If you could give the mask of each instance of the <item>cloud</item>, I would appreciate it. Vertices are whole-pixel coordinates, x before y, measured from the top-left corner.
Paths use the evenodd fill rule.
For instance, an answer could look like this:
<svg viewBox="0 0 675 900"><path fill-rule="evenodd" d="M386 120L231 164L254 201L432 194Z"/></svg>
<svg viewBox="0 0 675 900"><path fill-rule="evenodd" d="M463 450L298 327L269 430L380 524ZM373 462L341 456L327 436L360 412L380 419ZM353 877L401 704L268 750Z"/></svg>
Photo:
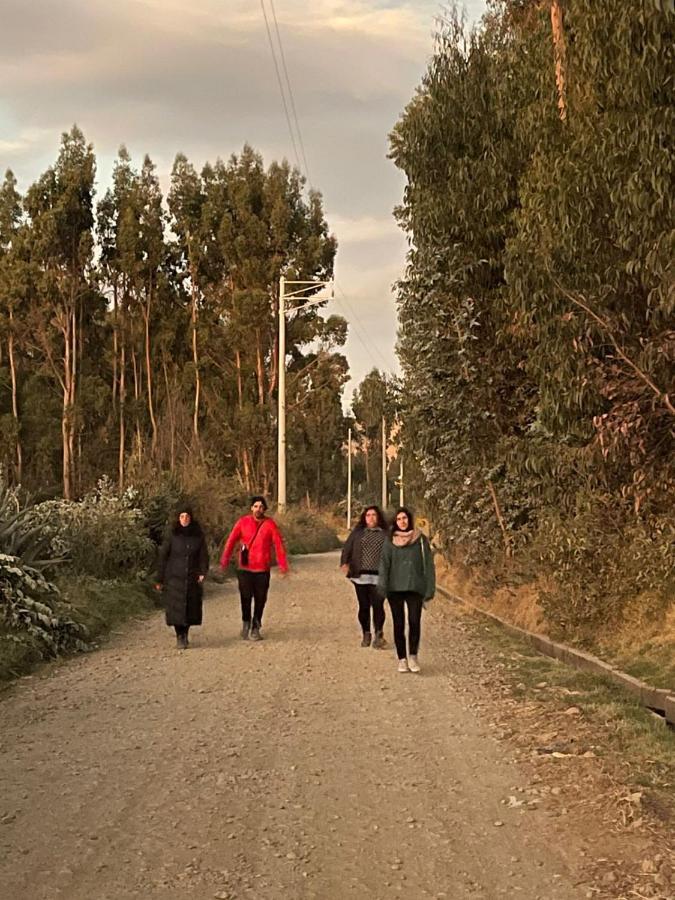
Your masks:
<svg viewBox="0 0 675 900"><path fill-rule="evenodd" d="M4 139L0 137L0 154L4 157L19 157L36 148L44 149L52 135L50 130L41 128L29 127L21 130L11 138Z"/></svg>
<svg viewBox="0 0 675 900"><path fill-rule="evenodd" d="M0 169L10 161L23 188L57 156L60 133L76 122L94 144L98 159L99 191L105 190L119 144L125 143L137 161L149 152L165 185L175 152L183 151L197 165L238 151L248 141L269 161L285 156L295 163L260 5L253 0L118 0L4 0L0 36ZM440 9L438 0L313 0L274 0L313 185L322 191L329 224L339 239L338 274L366 336L359 342L354 324L348 352L354 373L366 374L372 363L362 343L396 365L393 353L396 323L390 285L403 271L406 243L391 218L391 209L400 201L405 179L387 158L389 132L419 83L432 49L434 18ZM482 0L468 0L473 14L485 7Z"/></svg>

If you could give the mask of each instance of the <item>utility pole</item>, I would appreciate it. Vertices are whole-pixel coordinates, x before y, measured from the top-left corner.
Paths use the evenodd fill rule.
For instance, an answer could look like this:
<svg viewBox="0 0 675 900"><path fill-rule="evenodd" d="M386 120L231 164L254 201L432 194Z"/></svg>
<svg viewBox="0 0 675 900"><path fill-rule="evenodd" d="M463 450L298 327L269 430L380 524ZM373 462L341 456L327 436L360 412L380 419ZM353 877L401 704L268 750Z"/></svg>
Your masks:
<svg viewBox="0 0 675 900"><path fill-rule="evenodd" d="M286 506L286 397L285 374L286 343L285 322L285 291L286 283L285 276L280 276L279 299L278 348L278 439L277 502L278 512L283 514Z"/></svg>
<svg viewBox="0 0 675 900"><path fill-rule="evenodd" d="M387 509L387 470L386 445L386 427L385 418L383 415L382 420L382 509L383 511Z"/></svg>
<svg viewBox="0 0 675 900"><path fill-rule="evenodd" d="M347 529L350 530L351 526L351 512L352 490L352 430L350 426L348 430L348 458L347 481Z"/></svg>
<svg viewBox="0 0 675 900"><path fill-rule="evenodd" d="M404 477L403 456L401 452L400 454L399 484L399 506L404 507Z"/></svg>
<svg viewBox="0 0 675 900"><path fill-rule="evenodd" d="M286 280L285 276L280 276L279 289L278 342L278 418L277 427L278 449L277 490L277 511L283 515L287 504L286 487L286 380L285 376L286 340L286 315L334 298L334 281L296 280ZM321 288L330 288L330 295L307 299L307 291L315 291ZM299 305L286 309L287 299L305 300Z"/></svg>

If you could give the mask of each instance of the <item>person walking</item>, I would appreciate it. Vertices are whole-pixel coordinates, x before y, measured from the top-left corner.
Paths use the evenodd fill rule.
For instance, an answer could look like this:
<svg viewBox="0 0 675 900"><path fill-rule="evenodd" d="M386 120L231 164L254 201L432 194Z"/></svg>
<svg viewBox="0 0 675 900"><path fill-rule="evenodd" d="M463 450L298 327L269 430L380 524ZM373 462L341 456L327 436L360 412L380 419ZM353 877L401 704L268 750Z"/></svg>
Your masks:
<svg viewBox="0 0 675 900"><path fill-rule="evenodd" d="M387 597L391 609L394 631L394 637L398 660L398 671L419 673L418 651L421 633L421 616L424 603L432 599L435 592L435 567L430 545L425 535L414 527L413 513L408 509L400 506L396 513L390 529L390 534L383 547L379 568L378 587L382 595ZM406 650L405 617L406 607L408 616L408 646Z"/></svg>
<svg viewBox="0 0 675 900"><path fill-rule="evenodd" d="M189 645L188 636L190 627L202 624L203 592L203 582L208 572L209 563L206 539L201 527L195 519L191 506L183 505L176 511L169 531L159 551L156 590L163 592L166 624L175 628L178 649L187 649Z"/></svg>
<svg viewBox="0 0 675 900"><path fill-rule="evenodd" d="M386 525L383 514L378 506L369 506L362 512L358 523L350 533L343 547L340 563L341 570L354 583L358 604L358 620L362 630L361 647L373 646L376 650L387 646L383 634L385 619L384 598L379 592L377 587L379 564L386 533Z"/></svg>
<svg viewBox="0 0 675 900"><path fill-rule="evenodd" d="M237 544L239 545L237 574L241 605L242 621L241 638L257 641L262 639L261 626L269 588L272 556L272 546L282 575L286 575L289 570L286 553L280 531L274 520L266 516L267 504L264 496L258 495L251 498L250 513L241 517L235 524L226 541L220 562L221 570L226 569Z"/></svg>

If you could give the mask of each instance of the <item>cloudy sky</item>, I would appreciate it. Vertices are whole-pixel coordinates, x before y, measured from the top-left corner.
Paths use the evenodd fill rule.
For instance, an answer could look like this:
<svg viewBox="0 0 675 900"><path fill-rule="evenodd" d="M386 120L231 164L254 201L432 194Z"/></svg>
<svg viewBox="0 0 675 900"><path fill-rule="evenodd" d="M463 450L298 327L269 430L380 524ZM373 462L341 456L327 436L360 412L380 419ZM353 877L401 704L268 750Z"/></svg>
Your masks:
<svg viewBox="0 0 675 900"><path fill-rule="evenodd" d="M99 163L99 188L105 189L119 144L125 143L138 163L149 152L166 184L175 153L181 150L199 167L207 160L228 156L249 142L269 160L285 156L295 162L259 0L50 0L0 0L0 168L11 167L24 188L56 157L60 133L76 122L94 145ZM442 4L433 0L273 0L305 147L309 181L323 193L327 219L339 242L336 275L341 292L331 309L350 320L347 352L353 376L347 394L372 367L395 371L396 316L391 286L404 267L405 244L390 215L402 192L403 179L387 158L387 135L419 82L431 51L435 18ZM483 13L485 0L464 0L469 20Z"/></svg>

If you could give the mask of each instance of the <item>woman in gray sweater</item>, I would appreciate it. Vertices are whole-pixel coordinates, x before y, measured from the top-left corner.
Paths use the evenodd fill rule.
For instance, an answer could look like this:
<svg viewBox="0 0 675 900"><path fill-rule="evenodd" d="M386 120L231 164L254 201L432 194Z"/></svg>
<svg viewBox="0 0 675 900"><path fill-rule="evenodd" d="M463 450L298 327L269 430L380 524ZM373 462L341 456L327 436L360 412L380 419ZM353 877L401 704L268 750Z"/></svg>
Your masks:
<svg viewBox="0 0 675 900"><path fill-rule="evenodd" d="M352 531L344 545L341 557L341 570L354 583L358 604L358 618L362 631L361 647L372 646L377 649L386 647L386 643L383 633L385 619L384 598L378 591L377 586L380 558L385 538L386 524L381 510L376 506L369 506L362 512L359 522ZM372 637L373 629L375 634L374 641Z"/></svg>
<svg viewBox="0 0 675 900"><path fill-rule="evenodd" d="M421 631L421 616L424 603L432 599L435 592L435 567L430 545L425 535L414 527L413 514L409 509L402 507L397 510L390 530L390 534L383 547L379 570L378 587L380 593L388 599L392 613L399 672L421 672L417 657ZM406 649L405 620L406 606L408 614L408 640Z"/></svg>

